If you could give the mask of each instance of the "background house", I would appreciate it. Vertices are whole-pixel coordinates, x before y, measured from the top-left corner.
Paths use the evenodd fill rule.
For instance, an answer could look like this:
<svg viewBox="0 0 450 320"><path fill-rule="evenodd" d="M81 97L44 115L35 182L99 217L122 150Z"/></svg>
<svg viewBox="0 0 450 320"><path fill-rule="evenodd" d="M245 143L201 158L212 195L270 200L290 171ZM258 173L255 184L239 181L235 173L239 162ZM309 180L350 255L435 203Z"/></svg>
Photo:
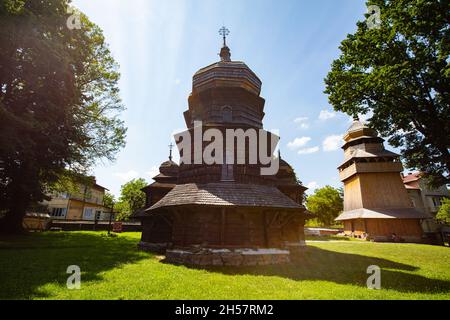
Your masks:
<svg viewBox="0 0 450 320"><path fill-rule="evenodd" d="M43 205L47 205L52 219L69 220L108 220L109 216L110 208L105 208L103 202L106 188L97 184L94 178L92 183L77 183L74 191L58 193L49 196L53 198L49 201L44 201Z"/></svg>
<svg viewBox="0 0 450 320"><path fill-rule="evenodd" d="M446 184L437 189L430 189L422 178L420 172L414 172L403 176L403 182L414 207L419 210L432 216L432 219L427 219L422 222L422 227L425 232L436 232L440 230L440 226L436 222L434 218L436 215L445 197L450 198L450 194Z"/></svg>

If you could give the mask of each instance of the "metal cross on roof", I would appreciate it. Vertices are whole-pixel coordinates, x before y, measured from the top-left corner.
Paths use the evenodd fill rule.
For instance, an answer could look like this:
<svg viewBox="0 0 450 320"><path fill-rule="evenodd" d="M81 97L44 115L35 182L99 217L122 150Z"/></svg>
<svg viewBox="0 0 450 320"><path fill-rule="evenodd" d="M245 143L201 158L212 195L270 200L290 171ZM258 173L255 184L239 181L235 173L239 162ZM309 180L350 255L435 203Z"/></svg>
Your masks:
<svg viewBox="0 0 450 320"><path fill-rule="evenodd" d="M230 31L224 26L219 30L219 34L222 35L223 39L223 45L225 48L226 44L226 36L229 35Z"/></svg>
<svg viewBox="0 0 450 320"><path fill-rule="evenodd" d="M171 142L169 145L170 154L169 155L169 160L172 161L172 149L174 146Z"/></svg>

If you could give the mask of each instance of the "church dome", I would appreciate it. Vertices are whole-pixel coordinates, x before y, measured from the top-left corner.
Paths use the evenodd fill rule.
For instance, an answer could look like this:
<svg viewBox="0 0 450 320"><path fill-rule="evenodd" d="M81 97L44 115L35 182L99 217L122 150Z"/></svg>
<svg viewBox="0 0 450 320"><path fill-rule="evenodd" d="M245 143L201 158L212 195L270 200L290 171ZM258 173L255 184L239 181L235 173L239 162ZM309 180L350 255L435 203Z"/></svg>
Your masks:
<svg viewBox="0 0 450 320"><path fill-rule="evenodd" d="M297 179L294 171L291 165L279 156L279 168L278 172L276 176L277 180L280 185L296 185L297 183Z"/></svg>
<svg viewBox="0 0 450 320"><path fill-rule="evenodd" d="M197 71L193 77L193 92L199 92L214 87L239 87L251 92L259 96L261 89L262 82L257 76L244 62L238 61L231 61L231 55L230 50L227 45L224 37L224 43L219 55L221 59L221 61L212 64Z"/></svg>
<svg viewBox="0 0 450 320"><path fill-rule="evenodd" d="M174 176L178 175L179 165L175 162L171 160L169 160L162 163L159 168L159 172L164 175L169 176Z"/></svg>
<svg viewBox="0 0 450 320"><path fill-rule="evenodd" d="M364 138L376 138L378 137L378 133L373 129L369 127L358 119L355 119L352 124L349 128L344 136L344 141L347 143Z"/></svg>

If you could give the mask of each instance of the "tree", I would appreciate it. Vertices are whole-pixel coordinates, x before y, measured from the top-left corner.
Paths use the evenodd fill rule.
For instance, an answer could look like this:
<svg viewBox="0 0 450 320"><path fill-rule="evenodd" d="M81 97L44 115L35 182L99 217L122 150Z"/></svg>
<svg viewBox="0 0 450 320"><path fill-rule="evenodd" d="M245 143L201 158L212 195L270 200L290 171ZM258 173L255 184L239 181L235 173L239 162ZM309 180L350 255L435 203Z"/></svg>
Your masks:
<svg viewBox="0 0 450 320"><path fill-rule="evenodd" d="M379 6L381 13L381 24L379 28L369 28L367 23L358 21L356 33L348 35L340 45L341 56L332 63L331 70L325 79L326 87L325 93L329 94L329 100L336 110L355 116L359 113L373 113L368 124L384 136L389 137L389 143L395 147L400 147L406 167L423 171L430 185L436 187L449 182L450 158L450 66L449 62L450 48L450 11L446 0L371 0L366 4Z"/></svg>
<svg viewBox="0 0 450 320"><path fill-rule="evenodd" d="M116 218L117 221L127 221L130 217L132 213L132 212L128 203L129 202L118 201L115 206L115 213L117 213Z"/></svg>
<svg viewBox="0 0 450 320"><path fill-rule="evenodd" d="M121 188L121 195L118 202L116 206L118 213L118 220L127 220L130 216L132 214L140 209L144 208L146 201L146 197L145 193L140 190L146 186L147 186L147 182L141 178L139 179L134 179L125 184Z"/></svg>
<svg viewBox="0 0 450 320"><path fill-rule="evenodd" d="M444 224L450 225L450 200L449 198L445 198L442 203L441 207L440 207L438 212L436 216L436 220Z"/></svg>
<svg viewBox="0 0 450 320"><path fill-rule="evenodd" d="M330 226L334 224L334 219L342 212L343 208L343 201L342 190L334 188L330 186L325 186L325 187L317 189L313 195L307 197L306 202L307 209L313 213L317 215L317 220L324 225Z"/></svg>
<svg viewBox="0 0 450 320"><path fill-rule="evenodd" d="M116 200L114 196L114 195L109 192L105 192L105 194L103 198L103 203L104 207L109 209L113 209L114 205L116 204Z"/></svg>
<svg viewBox="0 0 450 320"><path fill-rule="evenodd" d="M119 97L117 65L111 55L101 30L80 12L81 28L70 30L67 26L69 0L0 0L0 212L5 215L0 221L3 231L16 232L22 230L22 220L28 206L44 199L47 192L67 173L86 174L89 168L101 159L113 160L118 150L124 146L126 128L118 116L123 107Z"/></svg>

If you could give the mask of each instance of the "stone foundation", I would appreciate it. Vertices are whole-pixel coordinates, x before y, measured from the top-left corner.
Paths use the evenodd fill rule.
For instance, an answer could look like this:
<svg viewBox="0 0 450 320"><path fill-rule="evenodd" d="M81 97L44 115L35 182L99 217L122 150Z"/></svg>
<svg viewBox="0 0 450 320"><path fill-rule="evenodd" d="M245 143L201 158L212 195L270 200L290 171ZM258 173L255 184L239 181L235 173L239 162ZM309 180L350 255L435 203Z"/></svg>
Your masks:
<svg viewBox="0 0 450 320"><path fill-rule="evenodd" d="M201 266L246 266L267 265L284 264L290 262L290 252L286 250L274 249L219 249L200 248L196 249L188 249L182 250L180 249L166 250L166 261L170 263Z"/></svg>
<svg viewBox="0 0 450 320"><path fill-rule="evenodd" d="M303 256L303 254L306 248L306 242L302 240L302 241L295 243L286 243L285 245L290 254L290 260L294 262L297 261L301 260Z"/></svg>
<svg viewBox="0 0 450 320"><path fill-rule="evenodd" d="M148 252L156 253L159 254L163 254L166 252L167 248L169 248L171 244L167 243L152 243L140 241L138 245L138 249Z"/></svg>

